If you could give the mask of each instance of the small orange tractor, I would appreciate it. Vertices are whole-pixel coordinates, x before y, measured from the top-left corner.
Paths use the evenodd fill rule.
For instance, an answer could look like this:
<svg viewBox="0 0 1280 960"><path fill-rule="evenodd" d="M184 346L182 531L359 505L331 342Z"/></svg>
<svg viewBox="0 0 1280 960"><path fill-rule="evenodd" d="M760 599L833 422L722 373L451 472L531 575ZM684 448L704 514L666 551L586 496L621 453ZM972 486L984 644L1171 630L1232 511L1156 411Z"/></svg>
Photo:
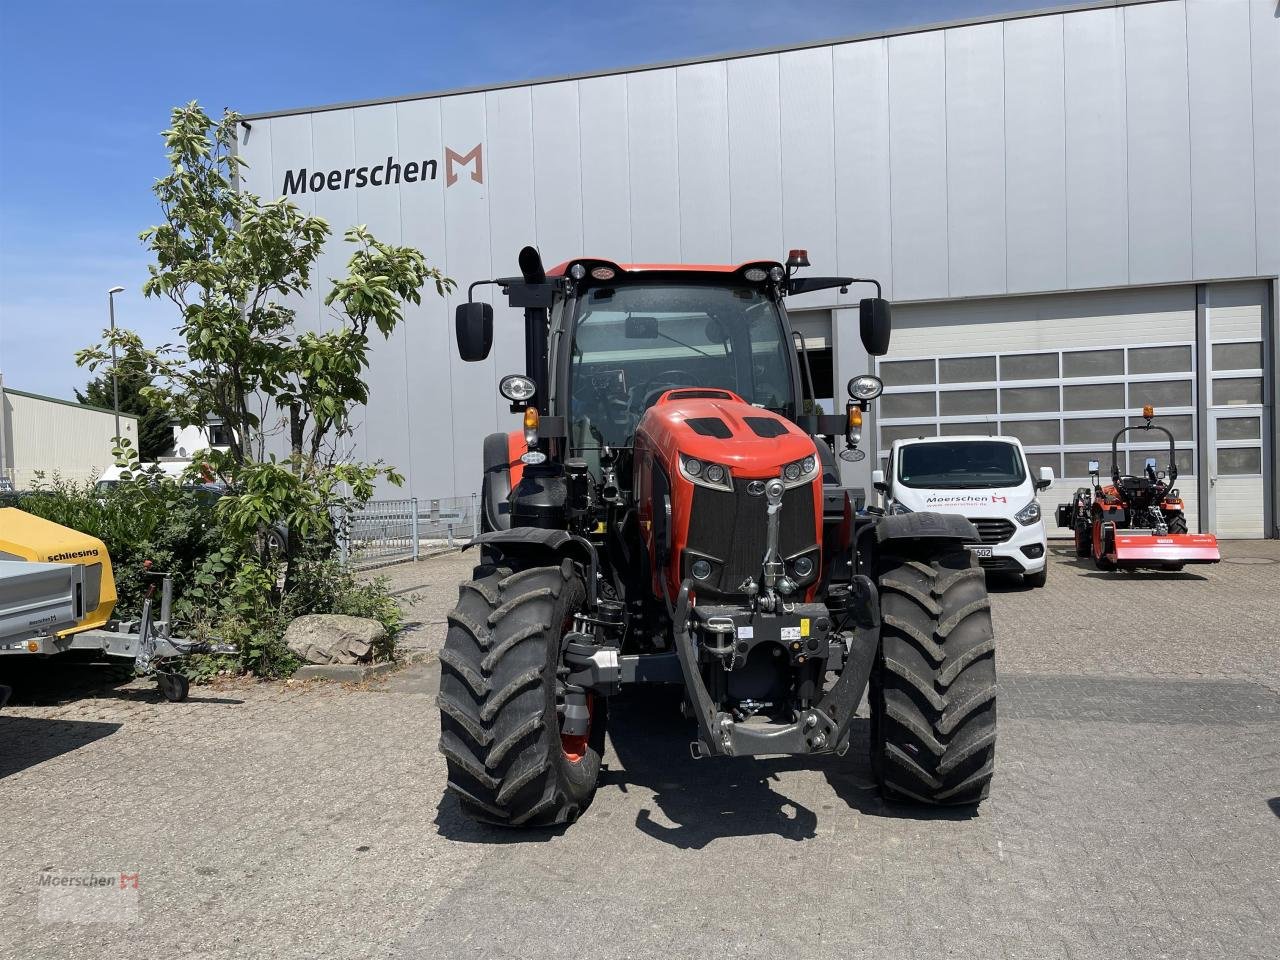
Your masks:
<svg viewBox="0 0 1280 960"><path fill-rule="evenodd" d="M1189 563L1218 563L1221 558L1215 535L1203 533L1189 533L1182 500L1174 484L1178 476L1174 438L1166 428L1152 424L1154 410L1150 404L1143 407L1144 423L1121 428L1112 438L1111 485L1101 486L1098 461L1089 463L1093 488L1078 487L1072 503L1057 506L1058 527L1073 529L1077 557L1091 557L1100 570L1150 568L1177 571ZM1147 457L1142 476L1124 475L1120 471L1118 443L1130 431L1160 431L1168 439L1169 459L1167 469L1158 471L1155 457Z"/></svg>

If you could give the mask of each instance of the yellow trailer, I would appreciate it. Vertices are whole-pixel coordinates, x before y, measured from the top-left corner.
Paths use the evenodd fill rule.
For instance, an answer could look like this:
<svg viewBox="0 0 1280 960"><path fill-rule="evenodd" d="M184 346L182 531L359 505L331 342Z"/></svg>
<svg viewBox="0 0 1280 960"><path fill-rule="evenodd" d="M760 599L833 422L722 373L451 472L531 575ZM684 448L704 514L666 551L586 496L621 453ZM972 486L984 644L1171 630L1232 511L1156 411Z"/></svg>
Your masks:
<svg viewBox="0 0 1280 960"><path fill-rule="evenodd" d="M20 560L29 562L78 564L83 566L83 608L86 614L80 624L59 634L64 636L72 633L105 627L111 619L117 600L117 595L110 558L106 546L101 540L15 508L0 508L0 560Z"/></svg>
<svg viewBox="0 0 1280 960"><path fill-rule="evenodd" d="M164 572L152 572L158 581L145 599L139 620L123 620L112 617L118 600L109 553L101 540L14 508L0 508L0 561L36 571L38 565L61 564L76 567L76 576L69 579L70 604L80 619L71 626L65 618L43 625L39 616L27 622L35 628L0 640L0 655L48 656L79 650L133 659L138 672L154 675L165 698L174 701L186 699L190 680L176 667L181 658L198 653L236 653L233 645L183 641L170 635L171 576ZM47 595L35 593L38 578L8 577L10 588L0 592L0 623L9 613L20 622L26 612L51 602ZM154 618L151 594L157 585L161 590L159 616Z"/></svg>

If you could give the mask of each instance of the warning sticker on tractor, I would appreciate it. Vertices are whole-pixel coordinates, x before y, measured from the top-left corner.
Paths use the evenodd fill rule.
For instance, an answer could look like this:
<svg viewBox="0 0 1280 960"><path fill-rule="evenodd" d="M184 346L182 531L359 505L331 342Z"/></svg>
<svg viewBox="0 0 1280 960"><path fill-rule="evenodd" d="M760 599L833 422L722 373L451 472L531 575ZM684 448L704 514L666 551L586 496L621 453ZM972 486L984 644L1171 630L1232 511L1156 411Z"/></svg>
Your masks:
<svg viewBox="0 0 1280 960"><path fill-rule="evenodd" d="M754 638L754 627L749 625L745 626L739 626L737 629L736 634L739 639L749 640Z"/></svg>
<svg viewBox="0 0 1280 960"><path fill-rule="evenodd" d="M800 622L800 637L808 637L810 632L810 618L802 618Z"/></svg>
<svg viewBox="0 0 1280 960"><path fill-rule="evenodd" d="M780 630L780 636L783 641L799 640L802 636L802 629L799 625L792 627L782 627Z"/></svg>

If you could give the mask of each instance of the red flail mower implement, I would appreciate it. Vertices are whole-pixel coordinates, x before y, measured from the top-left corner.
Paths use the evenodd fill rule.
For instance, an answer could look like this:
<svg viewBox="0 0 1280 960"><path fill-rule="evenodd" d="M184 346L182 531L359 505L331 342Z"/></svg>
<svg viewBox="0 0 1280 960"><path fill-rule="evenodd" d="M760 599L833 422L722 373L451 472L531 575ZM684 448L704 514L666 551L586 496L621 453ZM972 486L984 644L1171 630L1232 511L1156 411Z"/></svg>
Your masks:
<svg viewBox="0 0 1280 960"><path fill-rule="evenodd" d="M1174 439L1167 429L1153 424L1154 410L1149 404L1143 408L1144 423L1121 428L1112 439L1111 485L1101 486L1098 461L1089 463L1093 488L1078 487L1072 503L1057 507L1058 526L1073 529L1077 558L1092 557L1097 567L1103 570L1148 568L1177 571L1189 563L1218 563L1221 558L1215 535L1189 532L1179 491L1173 486L1178 476ZM1130 431L1161 431L1168 440L1169 459L1166 471L1157 469L1155 457L1147 458L1142 476L1122 475L1119 466L1118 441Z"/></svg>

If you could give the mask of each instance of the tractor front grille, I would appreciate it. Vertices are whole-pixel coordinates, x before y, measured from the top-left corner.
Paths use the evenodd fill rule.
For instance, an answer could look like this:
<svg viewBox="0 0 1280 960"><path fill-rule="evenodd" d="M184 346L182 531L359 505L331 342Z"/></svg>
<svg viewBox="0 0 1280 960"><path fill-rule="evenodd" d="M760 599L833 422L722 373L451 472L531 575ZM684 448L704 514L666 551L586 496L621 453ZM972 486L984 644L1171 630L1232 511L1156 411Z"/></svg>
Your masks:
<svg viewBox="0 0 1280 960"><path fill-rule="evenodd" d="M748 494L746 481L738 480L732 493L695 485L684 566L687 570L691 553L717 560L713 576L698 586L726 596L739 593L739 586L749 577L759 581L762 560L766 546L766 502L764 496ZM779 548L783 557L792 556L817 544L813 489L807 484L785 491L781 510Z"/></svg>
<svg viewBox="0 0 1280 960"><path fill-rule="evenodd" d="M1014 523L1006 519L969 518L970 522L974 525L978 532L980 542L984 544L994 544L1003 542L1008 540L1014 535L1015 529Z"/></svg>

